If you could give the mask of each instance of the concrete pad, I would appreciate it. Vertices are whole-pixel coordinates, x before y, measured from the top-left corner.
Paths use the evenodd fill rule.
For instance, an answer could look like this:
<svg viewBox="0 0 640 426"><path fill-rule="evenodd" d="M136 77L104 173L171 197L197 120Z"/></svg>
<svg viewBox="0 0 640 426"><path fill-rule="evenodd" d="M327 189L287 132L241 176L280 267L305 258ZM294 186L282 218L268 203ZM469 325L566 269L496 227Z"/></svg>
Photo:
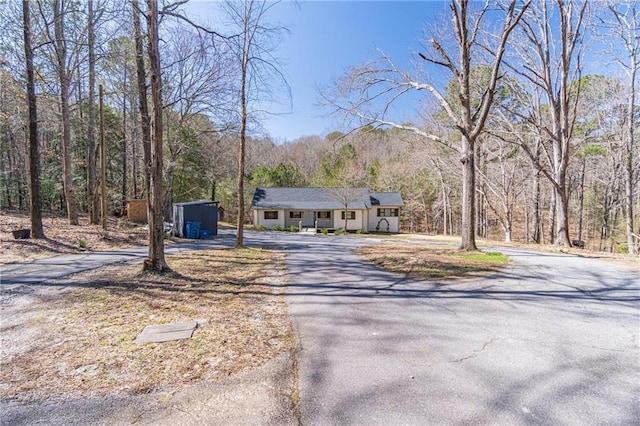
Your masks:
<svg viewBox="0 0 640 426"><path fill-rule="evenodd" d="M194 331L198 323L195 321L187 321L189 322L184 322L164 324L146 326L142 332L135 340L136 343L164 342L168 341L186 339L191 338Z"/></svg>

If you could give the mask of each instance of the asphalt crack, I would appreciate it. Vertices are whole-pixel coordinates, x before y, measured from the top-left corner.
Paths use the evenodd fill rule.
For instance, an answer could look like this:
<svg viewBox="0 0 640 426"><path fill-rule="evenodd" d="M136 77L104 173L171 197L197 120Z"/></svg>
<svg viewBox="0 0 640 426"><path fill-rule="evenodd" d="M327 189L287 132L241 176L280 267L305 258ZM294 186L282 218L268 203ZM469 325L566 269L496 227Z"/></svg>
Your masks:
<svg viewBox="0 0 640 426"><path fill-rule="evenodd" d="M492 338L492 339L484 343L482 347L478 350L474 350L471 354L467 356L454 361L450 361L453 363L460 363L465 361L476 357L484 351L485 351L488 346L498 339L499 338Z"/></svg>

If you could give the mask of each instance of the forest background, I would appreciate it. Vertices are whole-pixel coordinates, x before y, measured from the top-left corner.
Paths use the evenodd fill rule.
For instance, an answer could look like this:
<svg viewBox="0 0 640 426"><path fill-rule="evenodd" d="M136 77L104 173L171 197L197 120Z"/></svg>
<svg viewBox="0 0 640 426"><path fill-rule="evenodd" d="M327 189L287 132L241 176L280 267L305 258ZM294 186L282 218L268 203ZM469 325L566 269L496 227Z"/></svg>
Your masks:
<svg viewBox="0 0 640 426"><path fill-rule="evenodd" d="M400 191L405 202L400 221L405 232L460 235L463 218L463 174L460 143L464 132L454 118L465 106L457 70L463 69L460 41L432 27L421 52L406 52L413 65L403 70L384 54L353 67L318 91L327 109L344 118L344 127L323 135L306 136L282 143L261 134L260 125L270 111L264 106L290 89L276 57L278 44L288 30L265 19L277 2L216 2L223 19L217 29L193 20L185 11L185 2L37 0L22 2L2 0L0 4L0 201L1 209L29 209L29 122L24 7L28 7L38 115L37 132L41 210L66 213L72 223L78 212L87 212L92 223L99 221L99 160L104 158L106 211L122 216L128 199L148 197L151 153L145 153L145 121L140 99L152 100L153 66L149 21L157 10L162 133L161 138L161 209L165 220L171 220L172 203L203 199L220 200L228 220L250 221L247 209L256 186L367 187L375 191ZM634 138L640 123L636 94L637 69L640 64L640 9L637 2L556 1L513 3L528 6L507 42L484 128L474 146L475 231L480 237L551 244L558 241L559 211L566 210L569 236L597 250L635 253L640 231L639 149ZM475 120L486 101L500 19L508 10L508 2L454 2L447 21L454 29L463 9L468 15L471 54L467 105ZM390 111L405 96L414 101L415 117L412 121L394 122ZM103 88L104 155L100 156L98 86ZM588 65L593 56L605 57L611 65L595 72ZM451 72L433 72L435 66Z"/></svg>

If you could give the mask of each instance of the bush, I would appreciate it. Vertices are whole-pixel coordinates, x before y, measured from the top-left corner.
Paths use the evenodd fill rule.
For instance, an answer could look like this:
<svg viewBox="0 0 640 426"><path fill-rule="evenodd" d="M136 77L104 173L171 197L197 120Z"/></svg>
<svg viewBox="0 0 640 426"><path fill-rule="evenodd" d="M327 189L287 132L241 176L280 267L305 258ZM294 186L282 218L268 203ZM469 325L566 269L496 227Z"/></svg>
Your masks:
<svg viewBox="0 0 640 426"><path fill-rule="evenodd" d="M356 234L360 235L365 233L364 232L362 229L358 229L356 232Z"/></svg>
<svg viewBox="0 0 640 426"><path fill-rule="evenodd" d="M256 225L254 229L259 231L263 231L267 229L266 226L265 226L261 224L257 225Z"/></svg>
<svg viewBox="0 0 640 426"><path fill-rule="evenodd" d="M321 232L323 235L328 235L329 231L328 228L323 228L322 227Z"/></svg>
<svg viewBox="0 0 640 426"><path fill-rule="evenodd" d="M340 228L335 231L335 235L342 235L346 234L346 231L342 228Z"/></svg>
<svg viewBox="0 0 640 426"><path fill-rule="evenodd" d="M277 224L272 226L271 230L276 231L283 231L284 229L281 225Z"/></svg>
<svg viewBox="0 0 640 426"><path fill-rule="evenodd" d="M298 226L294 225L290 225L289 229L288 227L289 232L298 232L299 230Z"/></svg>

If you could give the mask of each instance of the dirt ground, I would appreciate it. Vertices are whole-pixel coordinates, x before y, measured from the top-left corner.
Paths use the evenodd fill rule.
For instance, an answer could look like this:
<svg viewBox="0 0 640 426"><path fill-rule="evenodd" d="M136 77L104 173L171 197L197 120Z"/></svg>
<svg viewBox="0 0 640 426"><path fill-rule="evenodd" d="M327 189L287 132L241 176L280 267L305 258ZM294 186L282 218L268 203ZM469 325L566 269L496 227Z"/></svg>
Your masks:
<svg viewBox="0 0 640 426"><path fill-rule="evenodd" d="M284 295L283 254L275 251L252 249L214 249L167 256L167 262L174 272L160 276L143 273L139 264L119 264L49 282L40 286L23 286L1 291L0 300L0 401L42 401L63 397L93 397L120 395L138 395L170 389L179 389L199 383L216 383L257 368L291 349L293 342ZM63 215L44 218L45 240L17 240L11 235L12 230L30 227L27 213L2 211L0 215L0 265L64 254L100 251L129 246L147 245L147 227L116 218L109 218L106 232L98 225L89 225L86 215L80 215L80 226L70 226ZM197 320L198 325L191 339L161 343L140 344L133 341L146 325Z"/></svg>
<svg viewBox="0 0 640 426"><path fill-rule="evenodd" d="M238 373L259 367L271 359L290 350L293 344L292 330L287 315L284 293L283 254L274 251L257 249L212 249L166 256L173 272L160 276L142 272L139 264L110 266L48 282L43 286L23 286L3 291L0 297L1 324L0 329L0 400L41 401L65 395L83 396L136 395L202 382L215 382ZM198 325L191 339L157 343L136 344L135 339L145 326L196 320Z"/></svg>
<svg viewBox="0 0 640 426"><path fill-rule="evenodd" d="M44 215L43 224L46 239L41 240L29 239L14 239L11 231L31 228L28 213L13 211L0 211L0 265L4 264L20 262L61 254L80 253L88 251L102 251L122 247L146 245L148 238L148 232L146 225L129 222L124 218L109 217L107 223L107 231L103 230L100 225L88 225L88 218L85 214L79 216L80 225L76 226L69 225L66 216L54 215Z"/></svg>

